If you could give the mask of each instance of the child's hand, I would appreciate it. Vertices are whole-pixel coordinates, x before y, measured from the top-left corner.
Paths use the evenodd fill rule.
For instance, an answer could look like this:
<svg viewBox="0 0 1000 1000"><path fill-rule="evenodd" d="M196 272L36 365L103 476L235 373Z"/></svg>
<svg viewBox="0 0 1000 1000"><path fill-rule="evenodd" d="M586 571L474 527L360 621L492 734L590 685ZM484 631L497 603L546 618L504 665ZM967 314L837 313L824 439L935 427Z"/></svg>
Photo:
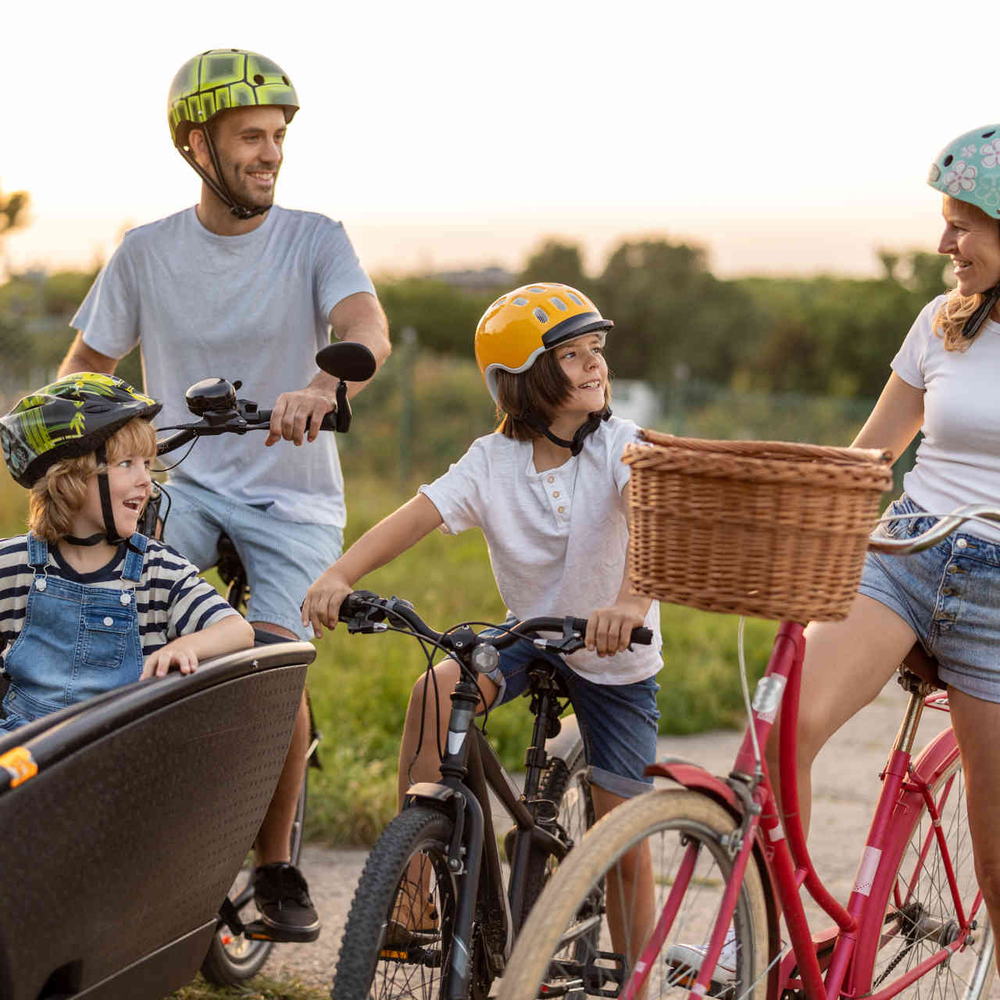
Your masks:
<svg viewBox="0 0 1000 1000"><path fill-rule="evenodd" d="M643 625L649 602L646 598L628 597L620 600L613 606L594 610L589 617L585 636L586 648L591 651L596 651L599 657L610 656L626 649L629 643L632 629Z"/></svg>
<svg viewBox="0 0 1000 1000"><path fill-rule="evenodd" d="M145 659L140 679L166 676L172 666L176 666L182 674L189 674L195 672L198 666L198 657L194 652L179 645L175 641L166 645L159 650L151 654Z"/></svg>
<svg viewBox="0 0 1000 1000"><path fill-rule="evenodd" d="M348 594L354 590L352 584L333 566L326 570L309 588L302 604L302 622L304 626L312 625L316 638L323 636L323 626L333 629L336 625L341 604Z"/></svg>

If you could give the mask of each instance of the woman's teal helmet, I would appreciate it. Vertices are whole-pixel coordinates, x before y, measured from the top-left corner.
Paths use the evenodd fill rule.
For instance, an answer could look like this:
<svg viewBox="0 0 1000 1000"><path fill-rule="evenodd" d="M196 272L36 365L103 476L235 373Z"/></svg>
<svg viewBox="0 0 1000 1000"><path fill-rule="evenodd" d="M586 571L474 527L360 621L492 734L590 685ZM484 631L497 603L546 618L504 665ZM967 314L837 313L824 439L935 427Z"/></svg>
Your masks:
<svg viewBox="0 0 1000 1000"><path fill-rule="evenodd" d="M958 200L972 204L993 218L1000 219L1000 123L984 126L965 133L952 141L937 155L931 167L927 181L932 187Z"/></svg>

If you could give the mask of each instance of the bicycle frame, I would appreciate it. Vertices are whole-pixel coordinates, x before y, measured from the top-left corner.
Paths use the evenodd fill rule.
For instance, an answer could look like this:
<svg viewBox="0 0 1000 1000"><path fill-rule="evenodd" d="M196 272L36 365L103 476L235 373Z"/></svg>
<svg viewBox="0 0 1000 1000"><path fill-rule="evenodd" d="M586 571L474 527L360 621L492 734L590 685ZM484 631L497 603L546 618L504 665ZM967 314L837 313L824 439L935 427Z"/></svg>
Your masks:
<svg viewBox="0 0 1000 1000"><path fill-rule="evenodd" d="M925 701L918 683L910 686L910 703L881 777L883 784L847 907L842 906L821 883L809 855L799 810L796 770L797 734L795 725L781 727L778 763L784 795L784 824L780 819L765 762L758 767L754 746L765 747L780 704L789 719L796 719L805 642L801 624L785 622L778 629L768 667L755 692L751 722L743 738L728 783L706 775L698 767L678 768L669 764L652 765L646 772L672 778L719 798L743 820L728 846L734 856L734 864L702 966L691 992L692 997L704 997L731 923L739 890L752 850L761 849L788 931L793 951L770 972L776 983L769 996L781 996L785 989L803 989L810 1000L832 1000L841 995L872 1000L888 1000L963 947L974 923L963 911L953 867L939 822L939 809L952 788L948 785L937 803L920 773L941 774L951 739L948 730L936 737L920 755L921 768L911 768L911 748ZM859 941L863 949L875 945L883 913L873 913L867 902L874 886L884 889L896 873L881 864L894 810L926 806L933 825L921 852L925 857L935 836L943 860L956 913L961 923L953 940L877 993L870 994L871 982L862 982L860 970L871 965L856 960ZM652 935L621 997L630 1000L641 991L656 953L668 933L690 878L697 846L692 844ZM824 978L800 894L803 887L838 926L832 956ZM942 699L933 696L925 699L940 708ZM973 908L977 911L982 897L977 894Z"/></svg>
<svg viewBox="0 0 1000 1000"><path fill-rule="evenodd" d="M442 996L465 998L471 976L471 936L477 900L484 903L490 920L484 935L493 946L486 951L495 975L501 975L519 928L517 916L523 911L524 877L532 844L539 843L560 860L569 847L544 825L556 817L539 817L538 786L550 756L545 745L553 720L558 720L561 709L556 682L544 680L551 668L544 668L532 677L532 693L538 700L530 747L527 752L525 786L522 794L505 771L491 745L474 722L480 694L476 684L464 675L453 692L446 751L441 764L442 781L417 783L408 788L403 809L419 803L450 810L455 822L455 835L449 850L449 867L458 879L458 911L456 915L451 961ZM490 798L491 789L517 827L516 847L511 861L510 898L503 891L499 850L493 825ZM483 892L479 891L482 870Z"/></svg>

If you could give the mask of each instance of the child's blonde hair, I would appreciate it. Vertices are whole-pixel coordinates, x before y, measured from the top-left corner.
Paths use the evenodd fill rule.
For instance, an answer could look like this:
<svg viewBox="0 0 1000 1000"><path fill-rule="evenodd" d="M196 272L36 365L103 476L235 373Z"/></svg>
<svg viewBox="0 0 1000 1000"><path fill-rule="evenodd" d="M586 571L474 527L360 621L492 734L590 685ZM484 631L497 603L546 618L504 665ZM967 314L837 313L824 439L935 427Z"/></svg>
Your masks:
<svg viewBox="0 0 1000 1000"><path fill-rule="evenodd" d="M73 519L85 502L88 478L98 471L96 452L84 456L56 461L30 489L28 524L29 530L49 544L55 544L69 533ZM148 419L136 417L120 428L104 445L109 466L126 455L141 454L153 459L156 455L156 433Z"/></svg>

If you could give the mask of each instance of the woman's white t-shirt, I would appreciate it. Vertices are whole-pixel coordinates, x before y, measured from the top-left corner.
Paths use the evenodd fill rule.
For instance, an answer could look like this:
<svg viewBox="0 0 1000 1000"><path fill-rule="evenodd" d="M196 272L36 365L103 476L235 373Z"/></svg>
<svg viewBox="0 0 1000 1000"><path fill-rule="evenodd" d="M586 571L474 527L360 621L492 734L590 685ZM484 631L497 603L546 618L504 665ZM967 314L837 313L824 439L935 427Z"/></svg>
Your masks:
<svg viewBox="0 0 1000 1000"><path fill-rule="evenodd" d="M997 503L1000 498L1000 324L987 320L967 351L945 351L943 338L935 334L932 327L934 317L947 296L942 295L929 302L919 313L891 366L904 382L924 391L923 437L918 448L915 467L904 476L904 488L914 501L930 513L943 514L967 503ZM961 529L1000 542L1000 529L969 521Z"/></svg>
<svg viewBox="0 0 1000 1000"><path fill-rule="evenodd" d="M462 458L433 483L419 488L434 504L443 519L442 531L453 534L477 526L483 529L498 590L509 611L519 619L542 615L588 617L595 608L612 606L620 589L626 562L628 531L623 493L631 469L620 461L625 445L637 439L638 427L634 423L612 417L586 438L582 451L559 467L539 472L534 469L532 444L495 433L476 439ZM614 685L632 683L651 677L662 667L658 603L652 602L644 624L654 631L653 643L603 658L585 649L566 657L573 670L594 682Z"/></svg>

